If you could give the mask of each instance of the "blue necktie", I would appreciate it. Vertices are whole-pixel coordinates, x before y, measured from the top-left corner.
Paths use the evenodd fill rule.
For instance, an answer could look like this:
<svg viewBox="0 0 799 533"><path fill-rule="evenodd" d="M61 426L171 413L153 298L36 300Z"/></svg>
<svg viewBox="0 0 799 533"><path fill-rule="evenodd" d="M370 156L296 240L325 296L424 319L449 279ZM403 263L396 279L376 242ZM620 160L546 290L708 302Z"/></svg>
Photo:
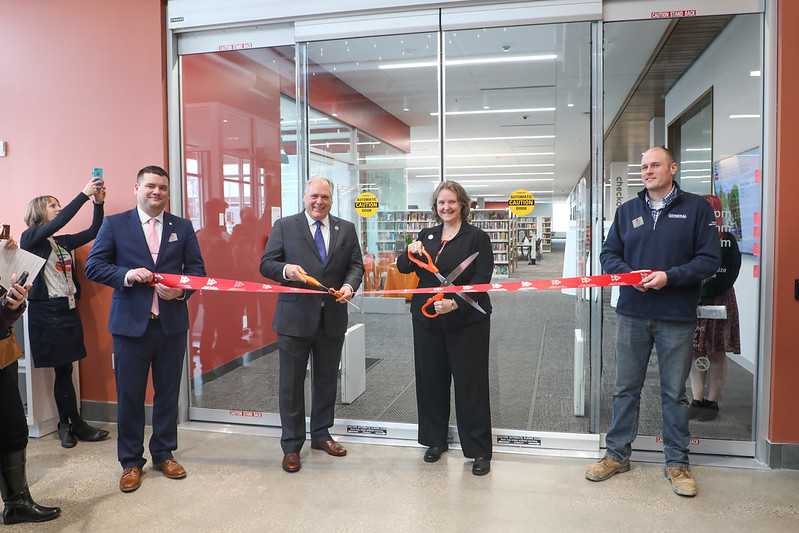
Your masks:
<svg viewBox="0 0 799 533"><path fill-rule="evenodd" d="M326 262L326 253L325 244L321 229L321 221L316 221L316 229L314 237L315 243L320 255L323 262Z"/></svg>

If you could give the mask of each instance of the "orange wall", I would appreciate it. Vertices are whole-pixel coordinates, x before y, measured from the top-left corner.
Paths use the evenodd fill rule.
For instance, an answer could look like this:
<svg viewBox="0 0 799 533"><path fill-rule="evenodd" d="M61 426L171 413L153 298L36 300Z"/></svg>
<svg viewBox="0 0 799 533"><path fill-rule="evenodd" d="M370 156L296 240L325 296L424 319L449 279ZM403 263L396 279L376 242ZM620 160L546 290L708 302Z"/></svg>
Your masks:
<svg viewBox="0 0 799 533"><path fill-rule="evenodd" d="M799 142L799 62L799 34L793 25L799 18L799 2L783 0L779 2L778 34L777 157L775 257L772 362L769 437L770 441L777 443L799 443L799 418L796 414L796 409L799 404L799 388L796 384L799 374L799 338L797 334L797 320L799 316L799 301L794 299L794 280L799 278L799 247L797 243L796 201L799 196L799 181L796 176L795 151Z"/></svg>
<svg viewBox="0 0 799 533"><path fill-rule="evenodd" d="M134 207L133 185L137 171L147 164L166 165L165 93L162 0L39 0L28 2L0 0L0 108L0 139L7 141L8 156L0 159L0 181L5 199L14 198L16 202L5 201L0 216L17 238L25 228L23 220L25 206L32 197L51 193L63 203L72 199L89 180L92 166L103 167L108 191L106 215ZM85 400L116 402L111 356L111 336L106 332L111 290L82 279L83 293L79 306L83 320L88 357L80 363L81 397ZM90 225L91 209L87 205L63 231L71 234ZM83 265L89 250L88 245L77 252L78 261Z"/></svg>

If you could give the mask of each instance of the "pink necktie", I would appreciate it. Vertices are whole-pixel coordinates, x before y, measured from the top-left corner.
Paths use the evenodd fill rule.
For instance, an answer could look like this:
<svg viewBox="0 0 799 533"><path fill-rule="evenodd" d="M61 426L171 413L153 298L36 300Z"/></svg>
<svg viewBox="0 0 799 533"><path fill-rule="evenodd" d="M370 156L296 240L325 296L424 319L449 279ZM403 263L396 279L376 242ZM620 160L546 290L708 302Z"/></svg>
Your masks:
<svg viewBox="0 0 799 533"><path fill-rule="evenodd" d="M156 225L157 219L151 218L149 221L148 240L148 244L154 265L156 262L158 257L159 245L156 229ZM157 316L159 313L159 305L157 292L154 290L151 312Z"/></svg>

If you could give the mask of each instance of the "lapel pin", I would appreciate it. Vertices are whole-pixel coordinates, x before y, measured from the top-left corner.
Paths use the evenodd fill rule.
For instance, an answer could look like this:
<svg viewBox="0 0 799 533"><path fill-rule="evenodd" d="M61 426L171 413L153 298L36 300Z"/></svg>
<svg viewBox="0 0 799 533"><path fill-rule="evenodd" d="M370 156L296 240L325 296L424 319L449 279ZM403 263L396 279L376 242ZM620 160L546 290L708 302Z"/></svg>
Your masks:
<svg viewBox="0 0 799 533"><path fill-rule="evenodd" d="M433 235L431 234L428 235L428 240L432 240L433 239Z"/></svg>

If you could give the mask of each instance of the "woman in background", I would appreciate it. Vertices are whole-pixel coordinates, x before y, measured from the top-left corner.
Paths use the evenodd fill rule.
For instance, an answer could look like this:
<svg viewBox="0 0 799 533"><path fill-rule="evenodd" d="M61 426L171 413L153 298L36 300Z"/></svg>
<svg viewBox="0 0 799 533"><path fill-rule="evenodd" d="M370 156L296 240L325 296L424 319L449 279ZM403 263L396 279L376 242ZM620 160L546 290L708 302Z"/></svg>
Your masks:
<svg viewBox="0 0 799 533"><path fill-rule="evenodd" d="M690 374L690 378L693 400L690 407L690 417L702 421L709 421L715 419L719 412L718 400L726 383L729 363L726 353L740 354L740 333L738 307L734 287L741 265L741 254L734 235L724 230L721 199L717 196L705 195L715 211L720 238L722 259L720 267L714 276L704 281L700 294L699 306L724 306L726 310L726 319L699 319L694 335L694 360ZM706 383L708 387L707 396L704 396ZM703 369L697 368L698 363Z"/></svg>
<svg viewBox="0 0 799 533"><path fill-rule="evenodd" d="M429 447L424 456L425 462L436 462L448 448L448 430L450 414L450 389L454 380L455 405L458 433L464 456L474 459L472 473L479 476L489 473L492 447L489 383L489 348L491 303L487 293L470 293L486 314L479 311L455 294L445 294L444 298L427 307L428 314L435 308L436 318L426 317L421 310L431 294L414 294L411 303L413 329L417 403L419 423L418 442ZM475 259L451 284L458 285L490 283L494 268L493 251L489 236L482 230L470 224L470 198L462 186L455 181L445 181L436 188L432 200L432 213L439 225L421 230L416 240L408 246L407 253L420 254L424 249L445 278L475 251L480 253ZM403 273L415 272L419 279L418 288L439 287L442 283L431 272L413 263L406 252L397 259L397 269Z"/></svg>
<svg viewBox="0 0 799 533"><path fill-rule="evenodd" d="M73 363L86 356L81 322L75 302L80 296L80 287L75 278L73 250L90 242L96 237L104 216L103 203L106 195L105 186L99 178L93 178L69 204L62 209L58 200L51 196L40 196L30 201L24 219L29 228L21 235L20 247L45 259L45 265L34 281L29 297L28 325L32 359L36 368L53 367L55 372L54 393L59 416L58 435L64 448L75 447L78 439L86 441L99 441L108 437L108 432L91 426L84 421L79 412L72 376ZM54 235L72 219L83 204L93 197L94 210L92 224L88 229L73 235Z"/></svg>
<svg viewBox="0 0 799 533"><path fill-rule="evenodd" d="M60 515L61 511L58 507L42 507L32 500L28 486L26 472L26 449L28 441L28 429L26 416L20 395L18 377L18 362L15 361L0 370L0 491L4 503L3 524L12 524L26 522L41 522L54 519ZM0 339L7 339L11 336L12 325L23 313L30 283L23 287L15 283L17 278L13 274L9 283L2 283L8 286L8 293L0 298L6 305L0 305ZM5 241L5 249L14 249L18 246L11 237Z"/></svg>

